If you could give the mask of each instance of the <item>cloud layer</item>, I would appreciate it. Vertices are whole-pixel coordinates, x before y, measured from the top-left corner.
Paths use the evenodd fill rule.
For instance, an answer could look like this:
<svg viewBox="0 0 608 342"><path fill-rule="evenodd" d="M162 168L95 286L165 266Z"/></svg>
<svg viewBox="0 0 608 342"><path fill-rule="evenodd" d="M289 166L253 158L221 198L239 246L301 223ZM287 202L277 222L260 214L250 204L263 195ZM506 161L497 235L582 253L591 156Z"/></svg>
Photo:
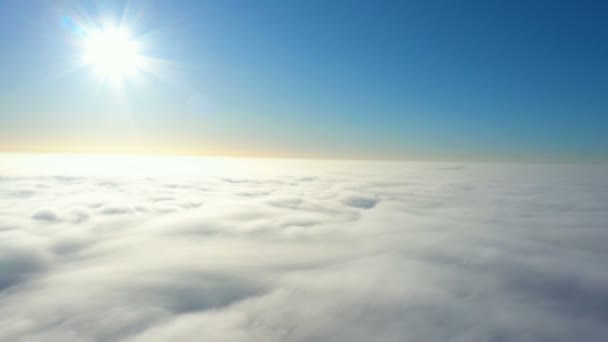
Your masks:
<svg viewBox="0 0 608 342"><path fill-rule="evenodd" d="M218 160L200 164L207 171L176 175L99 175L71 170L0 172L0 341L496 341L606 341L608 334L608 175L606 167L579 166L491 165L426 163L251 160L234 161Z"/></svg>

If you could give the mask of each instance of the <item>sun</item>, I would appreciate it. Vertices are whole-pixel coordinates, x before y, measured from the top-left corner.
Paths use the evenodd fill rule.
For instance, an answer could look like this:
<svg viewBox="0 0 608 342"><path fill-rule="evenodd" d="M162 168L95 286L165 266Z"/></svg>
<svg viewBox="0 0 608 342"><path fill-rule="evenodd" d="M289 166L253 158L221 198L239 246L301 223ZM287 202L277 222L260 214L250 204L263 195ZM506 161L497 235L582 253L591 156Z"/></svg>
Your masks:
<svg viewBox="0 0 608 342"><path fill-rule="evenodd" d="M128 76L135 74L142 65L143 58L139 53L139 46L138 42L131 38L126 30L112 29L106 29L89 32L84 42L84 63L90 66L100 75L105 79L114 80L121 80Z"/></svg>

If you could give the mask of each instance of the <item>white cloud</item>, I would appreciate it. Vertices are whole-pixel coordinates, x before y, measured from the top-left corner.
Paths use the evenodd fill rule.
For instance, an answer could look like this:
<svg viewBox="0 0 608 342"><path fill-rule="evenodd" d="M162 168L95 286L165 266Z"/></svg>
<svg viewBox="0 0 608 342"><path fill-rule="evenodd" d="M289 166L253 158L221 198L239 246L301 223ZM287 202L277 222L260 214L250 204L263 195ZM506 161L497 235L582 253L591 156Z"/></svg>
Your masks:
<svg viewBox="0 0 608 342"><path fill-rule="evenodd" d="M0 178L0 341L403 341L605 341L608 336L608 229L608 173L605 167L423 163L256 160L219 160L213 161L175 161L185 173L130 176L91 174L77 169L61 170L61 174L26 173L18 164Z"/></svg>

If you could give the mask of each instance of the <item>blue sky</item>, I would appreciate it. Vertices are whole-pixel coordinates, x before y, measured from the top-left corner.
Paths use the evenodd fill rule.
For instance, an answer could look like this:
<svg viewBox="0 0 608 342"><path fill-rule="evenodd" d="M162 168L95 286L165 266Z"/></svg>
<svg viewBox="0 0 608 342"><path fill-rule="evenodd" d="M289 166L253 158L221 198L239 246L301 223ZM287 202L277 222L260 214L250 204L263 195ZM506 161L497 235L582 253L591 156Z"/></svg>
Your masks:
<svg viewBox="0 0 608 342"><path fill-rule="evenodd" d="M526 160L607 160L608 152L608 28L605 24L608 3L601 1L140 1L30 1L0 2L0 149L6 151L32 151L137 153L183 153L309 157ZM81 33L75 27L96 25L103 21L122 24L143 47L142 54L159 61L154 70L123 80L119 86L107 84L79 62Z"/></svg>

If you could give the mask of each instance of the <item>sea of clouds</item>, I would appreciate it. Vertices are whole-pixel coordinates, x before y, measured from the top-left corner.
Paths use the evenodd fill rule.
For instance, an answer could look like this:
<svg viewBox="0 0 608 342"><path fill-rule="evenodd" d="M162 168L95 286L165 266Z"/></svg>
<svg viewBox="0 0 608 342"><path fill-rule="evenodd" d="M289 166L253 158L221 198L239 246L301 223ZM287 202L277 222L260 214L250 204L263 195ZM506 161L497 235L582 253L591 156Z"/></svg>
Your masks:
<svg viewBox="0 0 608 342"><path fill-rule="evenodd" d="M608 341L608 170L605 166L477 164L414 162L223 159L29 156L5 155L0 157L0 341L366 341L493 341Z"/></svg>

